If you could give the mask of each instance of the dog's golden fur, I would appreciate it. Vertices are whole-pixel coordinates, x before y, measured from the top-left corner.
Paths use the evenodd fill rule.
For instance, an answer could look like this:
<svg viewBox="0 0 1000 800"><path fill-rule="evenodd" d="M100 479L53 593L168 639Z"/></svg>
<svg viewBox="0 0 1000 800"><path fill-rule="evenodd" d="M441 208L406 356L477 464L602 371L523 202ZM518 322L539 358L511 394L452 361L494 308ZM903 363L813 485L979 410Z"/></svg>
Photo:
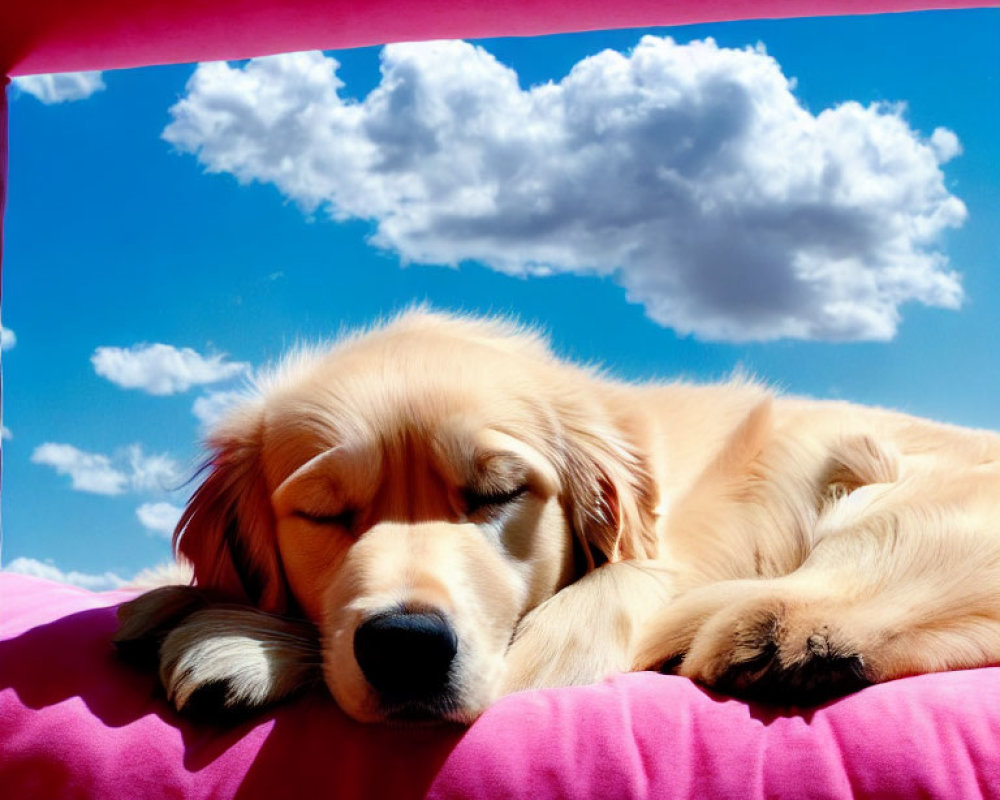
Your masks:
<svg viewBox="0 0 1000 800"><path fill-rule="evenodd" d="M363 721L418 715L468 721L500 695L516 689L594 681L616 671L663 666L718 689L806 702L860 686L916 673L1000 662L1000 436L850 404L784 397L746 379L713 385L623 383L557 359L539 336L504 322L415 312L376 330L288 358L211 436L212 461L178 528L178 550L193 563L198 587L242 604L225 608L169 590L145 596L123 610L122 643L164 634L160 673L179 706L202 686L229 682L230 698L254 703L280 696L299 682L316 655L307 643L319 630L324 680L344 711ZM391 702L370 684L356 658L358 626L390 609L429 611L448 622L458 646L444 688L433 697Z"/></svg>

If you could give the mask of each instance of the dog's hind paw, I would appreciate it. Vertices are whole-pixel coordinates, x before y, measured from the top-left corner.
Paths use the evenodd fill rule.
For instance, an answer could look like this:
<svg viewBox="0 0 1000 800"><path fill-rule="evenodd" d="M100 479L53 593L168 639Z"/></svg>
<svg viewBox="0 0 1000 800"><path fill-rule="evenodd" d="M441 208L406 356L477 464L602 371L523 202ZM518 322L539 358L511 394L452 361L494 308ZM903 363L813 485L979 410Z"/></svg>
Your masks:
<svg viewBox="0 0 1000 800"><path fill-rule="evenodd" d="M865 660L860 648L844 630L819 621L823 618L818 609L781 599L763 598L721 612L704 624L675 671L725 693L781 705L811 706L860 689L872 682L867 675Z"/></svg>

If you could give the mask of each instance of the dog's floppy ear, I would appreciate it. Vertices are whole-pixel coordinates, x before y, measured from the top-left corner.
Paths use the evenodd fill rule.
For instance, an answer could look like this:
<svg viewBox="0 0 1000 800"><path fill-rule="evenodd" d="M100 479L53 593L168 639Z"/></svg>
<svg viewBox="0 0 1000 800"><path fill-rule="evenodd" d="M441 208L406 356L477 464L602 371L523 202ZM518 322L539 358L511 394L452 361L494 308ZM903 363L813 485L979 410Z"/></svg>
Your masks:
<svg viewBox="0 0 1000 800"><path fill-rule="evenodd" d="M564 451L561 458L569 517L583 547L588 567L593 569L595 562L654 557L656 550L654 524L655 488L644 458L613 425L578 417L571 413L562 415Z"/></svg>
<svg viewBox="0 0 1000 800"><path fill-rule="evenodd" d="M278 552L275 521L263 470L261 450L261 421L258 413L248 409L231 418L208 441L213 454L204 466L208 475L193 495L179 522L174 535L175 548L193 564L196 585L251 603L265 610L279 613L287 609L289 596Z"/></svg>

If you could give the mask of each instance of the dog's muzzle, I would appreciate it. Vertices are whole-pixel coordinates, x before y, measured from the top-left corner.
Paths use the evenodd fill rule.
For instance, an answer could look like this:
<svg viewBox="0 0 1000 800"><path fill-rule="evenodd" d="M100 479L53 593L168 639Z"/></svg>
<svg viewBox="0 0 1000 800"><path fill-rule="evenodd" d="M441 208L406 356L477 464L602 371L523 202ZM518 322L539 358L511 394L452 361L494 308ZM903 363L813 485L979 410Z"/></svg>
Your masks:
<svg viewBox="0 0 1000 800"><path fill-rule="evenodd" d="M433 714L447 704L451 668L458 649L458 638L446 617L436 612L403 610L382 613L369 618L356 629L354 639L354 654L363 675L379 696L383 706L389 709L420 711Z"/></svg>

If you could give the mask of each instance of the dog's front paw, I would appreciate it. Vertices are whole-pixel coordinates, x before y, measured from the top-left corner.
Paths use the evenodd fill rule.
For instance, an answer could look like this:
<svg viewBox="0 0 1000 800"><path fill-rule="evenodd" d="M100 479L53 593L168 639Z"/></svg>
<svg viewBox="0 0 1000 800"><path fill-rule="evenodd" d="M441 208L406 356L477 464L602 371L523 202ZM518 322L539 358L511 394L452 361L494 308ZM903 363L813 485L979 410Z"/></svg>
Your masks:
<svg viewBox="0 0 1000 800"><path fill-rule="evenodd" d="M166 636L160 649L160 677L170 702L180 711L200 716L252 712L273 704L304 688L322 681L318 631L306 621L281 617L243 606L210 606L192 614Z"/></svg>
<svg viewBox="0 0 1000 800"><path fill-rule="evenodd" d="M318 631L309 622L272 615L251 607L218 603L210 594L191 586L168 586L149 591L118 608L119 629L113 640L123 658L144 668L157 671L171 703L182 712L204 716L228 715L258 710L281 700L299 689L322 681Z"/></svg>
<svg viewBox="0 0 1000 800"><path fill-rule="evenodd" d="M168 634L187 617L206 606L210 601L203 591L195 587L184 585L170 585L153 589L119 606L117 612L119 626L113 641L120 655L126 660L146 669L155 669L158 665L161 645Z"/></svg>
<svg viewBox="0 0 1000 800"><path fill-rule="evenodd" d="M671 670L725 693L782 705L814 705L864 687L870 683L861 646L848 630L830 620L837 615L819 605L795 599L765 596L719 611L702 625L687 651Z"/></svg>
<svg viewBox="0 0 1000 800"><path fill-rule="evenodd" d="M674 573L659 563L635 560L605 564L560 591L530 612L520 623L507 653L505 693L525 689L577 685L596 682L632 667L636 642L658 609L668 604L674 594Z"/></svg>

